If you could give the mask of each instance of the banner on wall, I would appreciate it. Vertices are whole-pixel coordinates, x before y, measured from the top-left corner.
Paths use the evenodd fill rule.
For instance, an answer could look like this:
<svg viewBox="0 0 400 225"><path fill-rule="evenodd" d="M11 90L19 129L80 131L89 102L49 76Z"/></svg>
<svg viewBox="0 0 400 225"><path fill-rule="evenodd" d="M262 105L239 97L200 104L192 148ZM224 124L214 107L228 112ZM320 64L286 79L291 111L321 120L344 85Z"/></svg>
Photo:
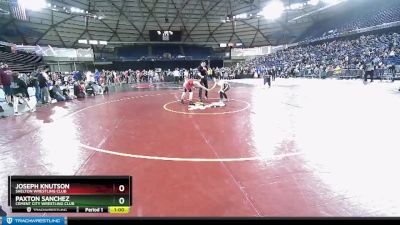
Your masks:
<svg viewBox="0 0 400 225"><path fill-rule="evenodd" d="M270 54L271 52L271 46L266 46L262 47L246 48L236 48L232 49L232 56L231 54L232 59L241 59L249 57L259 56L261 55Z"/></svg>
<svg viewBox="0 0 400 225"><path fill-rule="evenodd" d="M39 56L42 56L45 60L52 61L90 61L90 62L94 61L94 56L93 49L89 48L90 49L81 49L63 48L59 48L50 46L31 46L17 45L15 50L22 51L29 53L34 53Z"/></svg>

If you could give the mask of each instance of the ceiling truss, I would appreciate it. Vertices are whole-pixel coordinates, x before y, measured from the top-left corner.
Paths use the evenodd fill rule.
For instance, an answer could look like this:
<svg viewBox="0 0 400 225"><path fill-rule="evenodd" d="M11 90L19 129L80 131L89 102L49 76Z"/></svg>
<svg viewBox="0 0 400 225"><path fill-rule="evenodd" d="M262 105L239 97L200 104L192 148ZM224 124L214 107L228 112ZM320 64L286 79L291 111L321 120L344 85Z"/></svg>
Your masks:
<svg viewBox="0 0 400 225"><path fill-rule="evenodd" d="M281 43L280 38L274 38L271 33L280 32L284 35L288 33L301 33L313 22L319 18L313 17L308 20L307 25L299 31L292 28L298 24L291 25L287 22L286 18L273 23L260 18L255 18L247 20L233 21L225 23L221 21L229 14L241 13L247 10L253 11L269 0L184 0L53 0L47 0L51 3L72 7L79 7L86 11L104 14L105 18L101 20L84 17L80 15L72 15L46 10L42 12L27 12L28 21L21 21L16 19L11 15L0 15L0 24L3 29L14 29L20 37L15 41L27 44L48 44L63 47L86 47L78 42L81 38L87 38L115 43L117 42L124 43L145 42L149 41L149 30L155 29L162 30L180 30L183 34L182 41L190 43L218 43L240 42L246 47L265 45L273 45ZM27 27L40 33L33 41L25 37L21 29ZM99 51L108 51L114 45L94 47ZM11 13L11 4L9 3L9 8ZM7 4L2 1L2 5Z"/></svg>

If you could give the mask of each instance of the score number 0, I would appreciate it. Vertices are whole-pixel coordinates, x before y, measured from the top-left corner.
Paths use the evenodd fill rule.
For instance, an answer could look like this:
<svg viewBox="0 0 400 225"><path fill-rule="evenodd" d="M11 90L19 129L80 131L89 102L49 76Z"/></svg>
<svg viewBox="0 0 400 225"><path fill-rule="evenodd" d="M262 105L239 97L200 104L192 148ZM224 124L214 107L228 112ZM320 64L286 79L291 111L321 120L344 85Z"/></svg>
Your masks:
<svg viewBox="0 0 400 225"><path fill-rule="evenodd" d="M124 197L120 197L118 201L120 205L123 205L125 202L125 198ZM124 192L125 190L125 186L123 185L119 185L118 189L120 193L121 192Z"/></svg>

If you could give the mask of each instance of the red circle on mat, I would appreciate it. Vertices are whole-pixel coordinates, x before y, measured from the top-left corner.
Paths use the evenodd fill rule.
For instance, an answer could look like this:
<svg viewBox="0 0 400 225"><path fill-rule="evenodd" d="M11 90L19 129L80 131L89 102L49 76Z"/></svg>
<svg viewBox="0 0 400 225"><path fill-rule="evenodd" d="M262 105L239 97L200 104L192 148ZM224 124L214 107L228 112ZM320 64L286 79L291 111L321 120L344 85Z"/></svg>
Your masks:
<svg viewBox="0 0 400 225"><path fill-rule="evenodd" d="M181 114L194 115L209 115L230 114L240 112L245 110L249 108L251 106L248 102L240 100L231 99L229 102L225 102L225 106L221 107L210 108L200 109L189 110L189 106L187 101L183 104L177 101L167 103L164 105L164 109L170 112ZM214 102L218 102L218 99L210 99L204 103L208 105Z"/></svg>

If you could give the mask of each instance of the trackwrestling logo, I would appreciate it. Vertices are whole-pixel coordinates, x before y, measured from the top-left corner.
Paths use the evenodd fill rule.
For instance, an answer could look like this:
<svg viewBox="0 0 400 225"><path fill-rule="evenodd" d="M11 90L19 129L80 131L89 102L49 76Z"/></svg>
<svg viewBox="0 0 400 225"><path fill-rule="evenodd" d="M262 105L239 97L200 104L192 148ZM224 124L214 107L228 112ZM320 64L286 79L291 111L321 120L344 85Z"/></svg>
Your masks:
<svg viewBox="0 0 400 225"><path fill-rule="evenodd" d="M28 225L45 224L60 225L64 225L64 217L3 217L2 220L2 225L16 225L21 224Z"/></svg>

